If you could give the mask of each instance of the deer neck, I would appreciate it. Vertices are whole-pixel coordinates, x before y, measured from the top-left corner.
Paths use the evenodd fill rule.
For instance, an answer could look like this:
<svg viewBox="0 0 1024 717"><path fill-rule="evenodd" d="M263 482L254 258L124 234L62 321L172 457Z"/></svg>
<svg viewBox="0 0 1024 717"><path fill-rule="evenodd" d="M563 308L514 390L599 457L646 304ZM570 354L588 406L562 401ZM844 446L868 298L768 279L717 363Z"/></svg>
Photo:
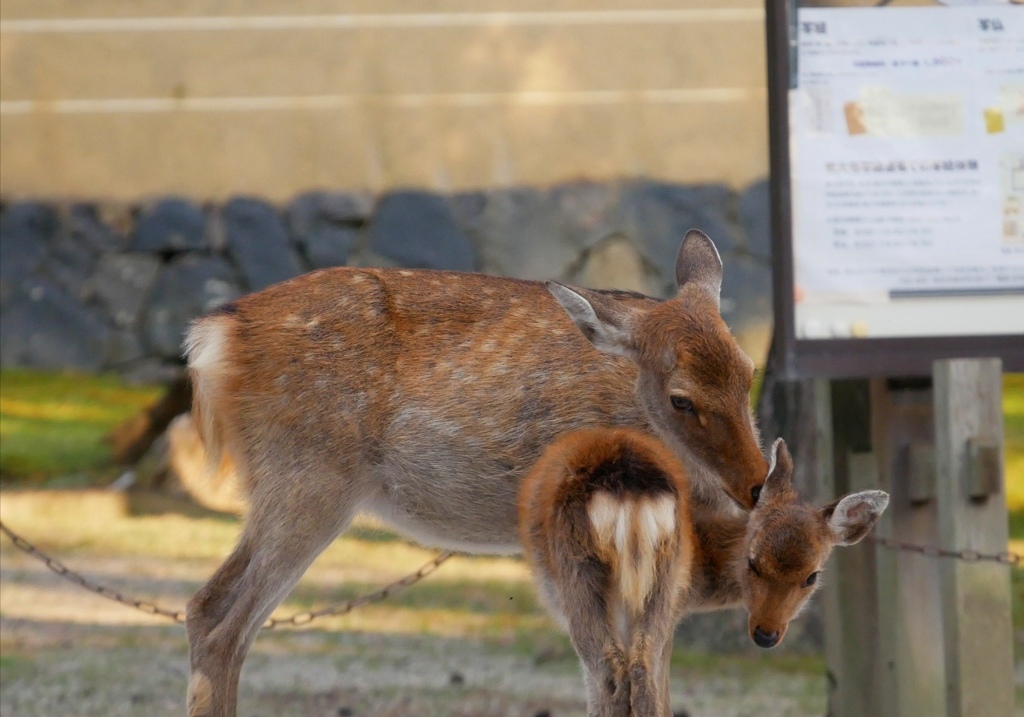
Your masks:
<svg viewBox="0 0 1024 717"><path fill-rule="evenodd" d="M698 507L694 512L693 519L697 542L691 582L686 602L686 611L693 612L718 610L737 606L743 600L741 579L746 566L746 535L749 516L745 514L724 514Z"/></svg>

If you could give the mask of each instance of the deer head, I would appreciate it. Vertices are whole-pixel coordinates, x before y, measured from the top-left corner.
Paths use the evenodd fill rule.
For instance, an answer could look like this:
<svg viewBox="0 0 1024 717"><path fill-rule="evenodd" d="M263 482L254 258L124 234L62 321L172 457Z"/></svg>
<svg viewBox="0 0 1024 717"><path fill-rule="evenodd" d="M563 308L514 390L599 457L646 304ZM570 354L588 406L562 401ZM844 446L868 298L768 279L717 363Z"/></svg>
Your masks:
<svg viewBox="0 0 1024 717"><path fill-rule="evenodd" d="M597 349L633 360L638 368L636 395L656 432L678 454L687 461L695 487L714 483L695 473L715 475L730 496L747 510L755 505L767 467L749 408L749 395L755 366L739 347L721 317L719 305L723 263L712 241L700 231L690 230L682 242L676 264L677 296L649 310L636 309L610 296L549 281L548 288L582 332Z"/></svg>
<svg viewBox="0 0 1024 717"><path fill-rule="evenodd" d="M854 545L867 535L888 504L889 496L881 490L871 490L847 495L821 508L816 508L800 500L792 485L793 462L784 441L778 438L771 450L771 467L757 506L750 516L745 539L745 551L740 554L737 566L745 605L748 611L748 633L759 647L770 648L781 642L792 619L797 616L820 584L819 576L834 546Z"/></svg>

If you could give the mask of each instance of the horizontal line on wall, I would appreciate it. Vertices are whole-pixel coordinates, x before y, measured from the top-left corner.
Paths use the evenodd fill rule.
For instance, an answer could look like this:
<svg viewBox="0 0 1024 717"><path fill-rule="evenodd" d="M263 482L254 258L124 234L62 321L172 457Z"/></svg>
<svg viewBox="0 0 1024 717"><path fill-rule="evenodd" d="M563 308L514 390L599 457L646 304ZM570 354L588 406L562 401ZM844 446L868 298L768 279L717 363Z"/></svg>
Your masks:
<svg viewBox="0 0 1024 717"><path fill-rule="evenodd" d="M0 21L0 33L20 34L39 33L153 32L182 31L323 29L414 28L433 28L479 26L560 26L721 22L762 22L765 16L763 8L705 8L668 10L610 10L531 12L473 12L251 16L223 16L25 19Z"/></svg>
<svg viewBox="0 0 1024 717"><path fill-rule="evenodd" d="M236 112L278 110L331 110L378 106L405 108L428 107L571 106L639 103L650 104L680 104L725 103L762 100L767 96L764 88L697 88L693 89L521 92L497 93L414 93L387 95L333 95L167 98L79 99L44 101L36 100L0 101L0 115L65 114L167 113L172 112Z"/></svg>

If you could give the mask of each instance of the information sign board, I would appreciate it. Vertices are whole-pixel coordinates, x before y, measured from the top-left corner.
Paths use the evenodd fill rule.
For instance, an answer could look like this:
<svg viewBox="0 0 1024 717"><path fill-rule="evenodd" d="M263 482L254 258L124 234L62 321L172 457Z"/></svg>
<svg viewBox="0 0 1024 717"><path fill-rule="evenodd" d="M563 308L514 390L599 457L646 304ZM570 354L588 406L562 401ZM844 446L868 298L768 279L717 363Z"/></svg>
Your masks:
<svg viewBox="0 0 1024 717"><path fill-rule="evenodd" d="M1000 356L1008 369L1024 370L1024 6L967 2L863 7L852 2L769 1L769 75L776 300L776 352L787 375L929 375L934 358Z"/></svg>

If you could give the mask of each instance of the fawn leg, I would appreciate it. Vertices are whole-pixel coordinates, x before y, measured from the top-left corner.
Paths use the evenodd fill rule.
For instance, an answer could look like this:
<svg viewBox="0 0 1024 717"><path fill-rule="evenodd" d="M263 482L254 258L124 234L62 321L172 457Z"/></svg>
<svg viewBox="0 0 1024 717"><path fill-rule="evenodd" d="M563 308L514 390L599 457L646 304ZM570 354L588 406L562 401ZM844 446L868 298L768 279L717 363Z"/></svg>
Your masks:
<svg viewBox="0 0 1024 717"><path fill-rule="evenodd" d="M637 622L629 652L629 671L631 686L631 717L669 717L670 711L668 672L673 637L678 615L675 584L671 570L666 570L655 586Z"/></svg>
<svg viewBox="0 0 1024 717"><path fill-rule="evenodd" d="M670 683L670 665L673 646L673 638L666 641L662 652L662 656L658 668L658 674L657 678L661 695L660 699L662 704L666 707L666 714L673 714L671 710Z"/></svg>
<svg viewBox="0 0 1024 717"><path fill-rule="evenodd" d="M562 588L560 609L566 621L570 639L583 665L588 698L588 716L593 717L629 717L629 699L630 691L625 653L612 625L612 616L606 601L608 576L606 567L592 560L585 560L580 563L574 561L560 581Z"/></svg>

